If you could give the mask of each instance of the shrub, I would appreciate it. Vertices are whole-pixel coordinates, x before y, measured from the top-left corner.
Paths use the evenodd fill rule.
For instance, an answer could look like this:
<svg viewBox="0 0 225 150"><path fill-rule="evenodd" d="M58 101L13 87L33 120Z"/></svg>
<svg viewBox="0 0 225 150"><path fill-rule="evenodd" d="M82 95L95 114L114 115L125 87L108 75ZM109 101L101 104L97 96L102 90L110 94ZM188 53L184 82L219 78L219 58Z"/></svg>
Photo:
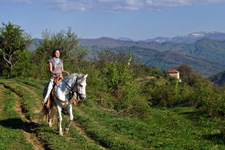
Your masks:
<svg viewBox="0 0 225 150"><path fill-rule="evenodd" d="M119 89L119 86L123 86L132 81L133 80L132 71L133 70L129 70L129 66L126 64L113 63L111 64L107 64L107 65L104 71L106 84L109 91L114 92Z"/></svg>

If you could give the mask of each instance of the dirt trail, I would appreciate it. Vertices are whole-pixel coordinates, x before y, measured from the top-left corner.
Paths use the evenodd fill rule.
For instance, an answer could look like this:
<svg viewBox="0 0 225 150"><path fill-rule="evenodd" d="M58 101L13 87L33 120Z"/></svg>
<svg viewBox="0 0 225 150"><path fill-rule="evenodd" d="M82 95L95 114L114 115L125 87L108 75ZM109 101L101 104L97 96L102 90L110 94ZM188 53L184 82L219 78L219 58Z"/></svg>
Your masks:
<svg viewBox="0 0 225 150"><path fill-rule="evenodd" d="M35 114L40 114L40 108L42 108L41 101L42 96L39 95L28 87L24 85L16 83L13 83L16 85L21 87L25 89L31 93L32 93L32 94L34 98L34 102L36 102L33 104L37 106L35 110L34 111Z"/></svg>
<svg viewBox="0 0 225 150"><path fill-rule="evenodd" d="M79 132L79 134L86 138L88 140L94 143L95 143L95 141L89 137L88 136L82 128L78 126L78 124L74 122L72 122L71 126L75 127ZM40 102L41 102L39 97L41 96L38 95L33 91L27 87L23 85L15 83L15 85L17 85L27 90L32 93L33 96L34 94L36 104L39 108L41 108ZM39 113L40 110L39 111L38 109L33 112L35 113ZM71 140L71 137L65 137L66 139ZM99 144L100 148L105 149L105 148L100 145ZM57 123L57 121L53 121L56 123ZM54 118L54 120L58 120L56 119Z"/></svg>
<svg viewBox="0 0 225 150"><path fill-rule="evenodd" d="M23 126L24 134L28 142L32 144L34 149L37 150L42 150L49 149L46 147L48 146L43 144L39 136L36 131L39 125L39 120L37 119L33 119L32 117L32 120L26 116L27 111L24 108L23 103L24 101L20 95L19 95L11 89L7 87L4 87L10 89L14 94L16 100L17 98L17 104L16 102L15 108L16 112L20 115L23 120ZM15 85L20 87L24 89L28 92L31 93L32 97L34 97L34 105L36 105L37 106L35 110L32 111L36 114L39 114L40 112L40 108L42 107L41 102L41 98L43 98L31 89L25 85L18 83L13 82L11 81L7 81L8 83L12 83ZM72 126L77 129L80 135L81 135L89 141L95 143L97 142L95 141L89 137L88 136L84 130L80 127L79 126L76 122L72 122L71 126ZM76 109L82 113L82 114L85 112L81 111L76 105ZM66 137L66 136L64 137L68 140L71 140L71 137ZM105 148L100 145L98 146L102 149L107 149ZM53 121L56 123L57 123L57 121ZM1 86L1 82L0 84Z"/></svg>
<svg viewBox="0 0 225 150"><path fill-rule="evenodd" d="M0 83L1 86L4 86L5 89L9 89L14 94L14 98L17 100L15 105L14 107L17 113L19 114L23 121L23 130L25 137L28 142L32 144L33 148L33 149L38 150L44 150L48 149L46 145L42 143L40 138L39 137L37 133L37 129L39 125L39 123L38 122L34 122L30 120L31 119L26 116L27 111L25 110L23 105L24 101L20 96L11 89L8 87L7 87ZM20 85L18 84L17 84L18 86Z"/></svg>
<svg viewBox="0 0 225 150"><path fill-rule="evenodd" d="M32 93L33 96L34 94L36 104L34 105L38 106L35 108L40 108L43 107L39 104L41 104L40 95L36 95L38 94L36 93L32 90L26 86L19 84L15 83L15 85L17 85L23 88ZM89 137L88 136L82 128L78 126L78 124L74 122L73 121L71 125L76 128L79 132L79 134L86 138L88 140L94 143L95 143L95 141ZM40 113L40 111L41 110L38 109L34 110L34 113ZM70 137L65 137L66 139L71 140ZM105 149L105 148L100 145L99 144L100 148ZM53 121L56 123L57 123L57 121ZM54 120L56 120L55 117Z"/></svg>
<svg viewBox="0 0 225 150"><path fill-rule="evenodd" d="M23 130L26 138L28 142L32 144L33 148L36 150L44 150L46 149L44 145L42 143L38 136L36 131L38 126L38 123L32 122L31 121L28 117L27 119L25 112L26 112L23 107L23 100L16 94L14 94L14 96L17 100L17 102L15 106L15 109L18 114L22 117L23 121Z"/></svg>

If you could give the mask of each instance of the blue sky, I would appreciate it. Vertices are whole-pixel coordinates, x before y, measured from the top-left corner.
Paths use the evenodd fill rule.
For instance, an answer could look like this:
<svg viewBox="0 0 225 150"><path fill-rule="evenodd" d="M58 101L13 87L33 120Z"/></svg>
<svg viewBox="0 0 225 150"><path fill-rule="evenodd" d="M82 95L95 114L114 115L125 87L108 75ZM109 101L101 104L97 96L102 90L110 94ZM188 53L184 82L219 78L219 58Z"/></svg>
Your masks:
<svg viewBox="0 0 225 150"><path fill-rule="evenodd" d="M10 22L17 25L20 25L26 32L31 34L33 38L42 38L42 32L46 29L53 32L58 32L62 30L67 30L69 26L77 34L79 38L94 38L107 37L118 38L123 37L130 38L134 40L141 40L153 38L160 36L169 37L173 37L179 35L184 35L195 32L200 31L210 32L213 31L225 32L225 0L0 0L0 21L6 23Z"/></svg>

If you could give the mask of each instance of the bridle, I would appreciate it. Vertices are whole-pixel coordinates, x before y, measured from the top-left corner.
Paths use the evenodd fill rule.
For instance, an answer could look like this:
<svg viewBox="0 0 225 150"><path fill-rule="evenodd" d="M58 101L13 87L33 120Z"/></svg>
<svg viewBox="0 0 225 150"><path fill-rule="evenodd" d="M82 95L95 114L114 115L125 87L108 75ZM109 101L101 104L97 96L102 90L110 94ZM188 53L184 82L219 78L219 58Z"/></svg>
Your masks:
<svg viewBox="0 0 225 150"><path fill-rule="evenodd" d="M78 98L79 95L80 99L82 95L85 95L83 94L78 91L78 87L79 85L78 80L79 76L75 76L77 77L76 80L76 81L73 87L72 87L69 85L68 84L66 81L62 80L66 85L66 87L72 94L71 95L73 96L75 92Z"/></svg>

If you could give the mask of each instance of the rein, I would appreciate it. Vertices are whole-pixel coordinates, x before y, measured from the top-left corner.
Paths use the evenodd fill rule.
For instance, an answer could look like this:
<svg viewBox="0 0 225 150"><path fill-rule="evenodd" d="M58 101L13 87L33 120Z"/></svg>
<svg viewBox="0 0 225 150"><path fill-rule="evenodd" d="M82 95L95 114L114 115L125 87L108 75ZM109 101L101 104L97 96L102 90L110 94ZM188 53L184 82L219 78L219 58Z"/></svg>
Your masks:
<svg viewBox="0 0 225 150"><path fill-rule="evenodd" d="M76 81L73 87L69 86L67 82L63 80L62 81L66 84L66 88L71 92L72 92L72 94L73 96L75 92L77 95L77 96L81 96L82 94L78 92L80 91L77 91L78 87L77 89L78 83L78 77L80 76L77 76Z"/></svg>
<svg viewBox="0 0 225 150"><path fill-rule="evenodd" d="M70 92L75 93L77 91L74 91L75 87L77 84L77 80L76 78L76 82L73 87L69 86L68 83L63 80L62 80L66 85L66 87ZM77 78L78 78L78 77L77 76Z"/></svg>

